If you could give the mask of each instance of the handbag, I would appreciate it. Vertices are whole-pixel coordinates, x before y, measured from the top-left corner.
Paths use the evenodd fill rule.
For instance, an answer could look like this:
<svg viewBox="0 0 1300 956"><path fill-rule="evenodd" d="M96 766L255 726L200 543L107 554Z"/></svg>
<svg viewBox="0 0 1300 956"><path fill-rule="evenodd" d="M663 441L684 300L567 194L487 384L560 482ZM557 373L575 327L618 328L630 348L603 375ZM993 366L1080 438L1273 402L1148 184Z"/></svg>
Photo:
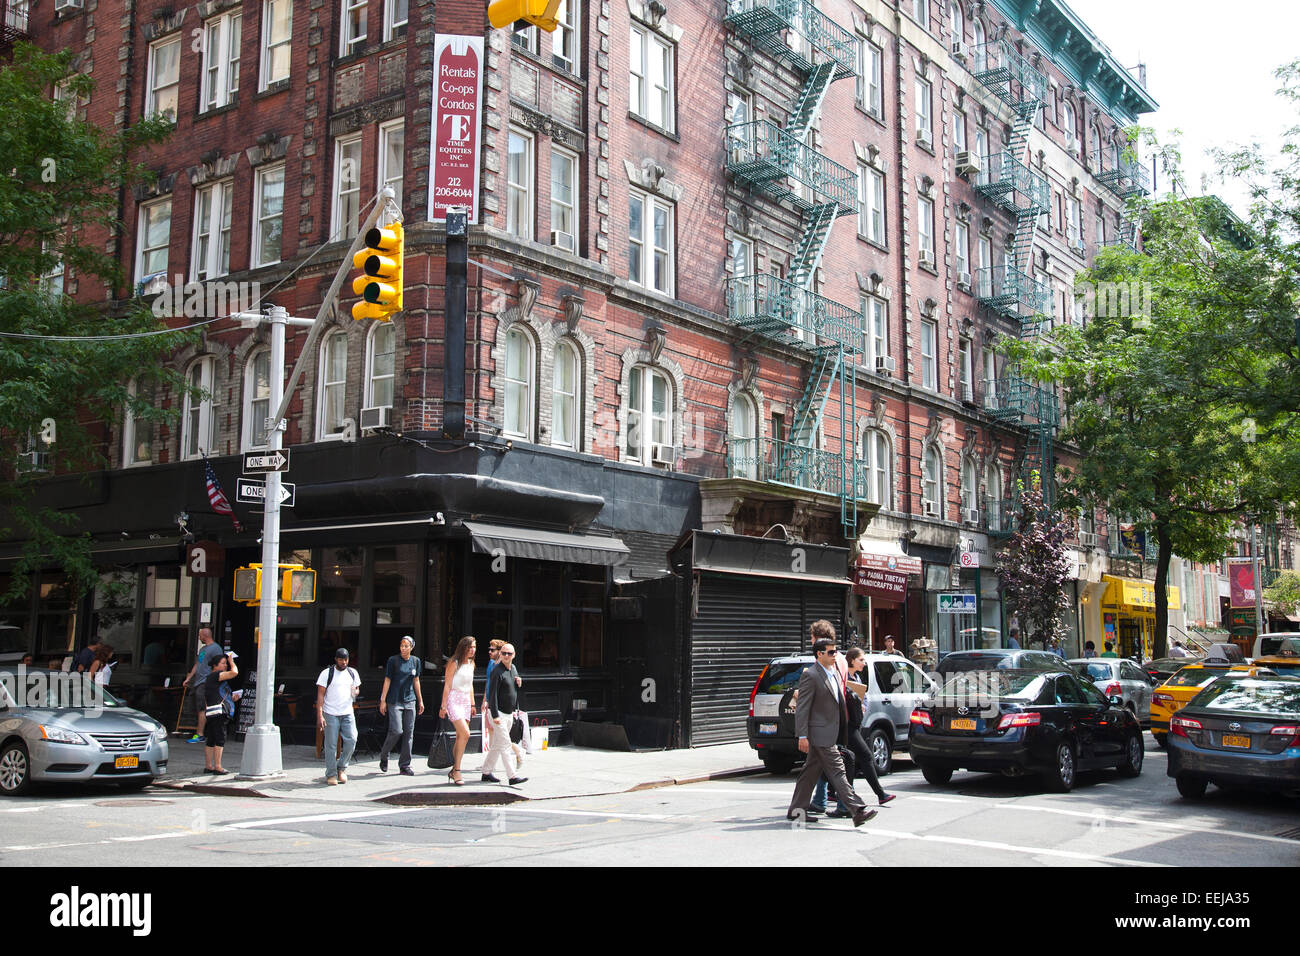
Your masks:
<svg viewBox="0 0 1300 956"><path fill-rule="evenodd" d="M439 730L436 734L428 755L427 764L430 769L446 769L452 767L455 736L454 730L449 731L442 728L450 722L443 719L439 725Z"/></svg>
<svg viewBox="0 0 1300 956"><path fill-rule="evenodd" d="M522 742L524 734L524 727L528 716L523 711L515 711L513 718L513 722L509 734L511 742L517 744Z"/></svg>

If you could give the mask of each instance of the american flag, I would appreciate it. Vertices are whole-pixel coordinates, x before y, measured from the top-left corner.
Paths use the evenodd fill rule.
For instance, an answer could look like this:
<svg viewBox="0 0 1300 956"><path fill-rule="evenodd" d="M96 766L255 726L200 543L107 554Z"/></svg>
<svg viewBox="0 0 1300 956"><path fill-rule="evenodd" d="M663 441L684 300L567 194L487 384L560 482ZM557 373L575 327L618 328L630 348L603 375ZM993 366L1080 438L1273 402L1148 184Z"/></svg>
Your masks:
<svg viewBox="0 0 1300 956"><path fill-rule="evenodd" d="M208 459L204 457L206 488L209 501L215 513L231 516L236 532L242 532L242 526L235 516L231 505L223 490L219 481Z"/></svg>

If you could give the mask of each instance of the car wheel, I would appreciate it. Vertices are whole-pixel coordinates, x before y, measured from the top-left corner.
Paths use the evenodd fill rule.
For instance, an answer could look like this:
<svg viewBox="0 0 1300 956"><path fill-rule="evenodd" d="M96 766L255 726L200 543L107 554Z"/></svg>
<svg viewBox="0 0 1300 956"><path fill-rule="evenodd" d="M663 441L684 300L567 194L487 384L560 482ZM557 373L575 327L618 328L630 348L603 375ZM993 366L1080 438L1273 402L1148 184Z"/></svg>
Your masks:
<svg viewBox="0 0 1300 956"><path fill-rule="evenodd" d="M763 756L763 763L766 770L773 775L782 776L788 774L793 768L795 762L793 757L788 755Z"/></svg>
<svg viewBox="0 0 1300 956"><path fill-rule="evenodd" d="M1120 773L1126 777L1135 778L1141 775L1144 758L1144 743L1142 737L1138 734L1133 734L1128 739L1126 746L1125 758L1118 766Z"/></svg>
<svg viewBox="0 0 1300 956"><path fill-rule="evenodd" d="M1049 779L1053 789L1062 793L1069 792L1074 786L1076 775L1076 765L1075 756L1072 745L1066 741L1057 745L1054 768L1049 772Z"/></svg>
<svg viewBox="0 0 1300 956"><path fill-rule="evenodd" d="M31 786L29 757L25 746L21 741L15 740L5 745L0 751L0 793L16 796L26 793Z"/></svg>
<svg viewBox="0 0 1300 956"><path fill-rule="evenodd" d="M1167 735L1162 733L1160 734L1153 732L1152 735L1160 749L1168 749L1168 742Z"/></svg>
<svg viewBox="0 0 1300 956"><path fill-rule="evenodd" d="M1185 799L1194 800L1203 799L1209 782L1204 778L1184 773L1176 776L1176 783L1179 794Z"/></svg>
<svg viewBox="0 0 1300 956"><path fill-rule="evenodd" d="M878 728L871 731L866 742L877 777L882 777L889 774L892 769L892 741L888 733L882 729Z"/></svg>
<svg viewBox="0 0 1300 956"><path fill-rule="evenodd" d="M925 780L932 785L941 786L949 783L953 774L953 770L949 768L944 768L922 765L920 768Z"/></svg>

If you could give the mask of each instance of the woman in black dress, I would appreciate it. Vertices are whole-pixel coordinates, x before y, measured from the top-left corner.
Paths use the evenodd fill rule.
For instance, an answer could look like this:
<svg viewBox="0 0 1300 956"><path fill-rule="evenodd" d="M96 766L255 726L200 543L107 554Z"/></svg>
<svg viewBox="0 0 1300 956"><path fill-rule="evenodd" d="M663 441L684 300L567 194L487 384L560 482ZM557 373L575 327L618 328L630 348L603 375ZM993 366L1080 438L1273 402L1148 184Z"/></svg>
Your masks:
<svg viewBox="0 0 1300 956"><path fill-rule="evenodd" d="M861 730L863 717L862 701L851 689L845 696L848 713L848 729L846 745L854 754L858 771L864 776L877 797L881 806L889 802L896 797L884 791L878 780L871 754L862 736ZM860 681L860 675L866 664L865 652L860 648L854 647L845 652L845 657L848 667L848 681Z"/></svg>

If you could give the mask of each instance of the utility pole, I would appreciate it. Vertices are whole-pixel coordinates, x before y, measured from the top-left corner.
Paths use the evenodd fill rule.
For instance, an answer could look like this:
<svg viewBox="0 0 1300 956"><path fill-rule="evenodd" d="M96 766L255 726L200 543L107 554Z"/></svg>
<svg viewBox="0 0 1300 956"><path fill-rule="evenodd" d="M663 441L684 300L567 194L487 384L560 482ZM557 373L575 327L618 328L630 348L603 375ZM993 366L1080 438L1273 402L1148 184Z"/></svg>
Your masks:
<svg viewBox="0 0 1300 956"><path fill-rule="evenodd" d="M443 436L450 439L464 439L466 430L465 363L467 300L467 233L468 211L463 207L448 208L446 222L446 274L445 297Z"/></svg>
<svg viewBox="0 0 1300 956"><path fill-rule="evenodd" d="M1257 541L1257 527L1252 519L1251 536L1252 566L1255 600L1256 624L1256 637L1265 632L1262 598L1262 580Z"/></svg>

